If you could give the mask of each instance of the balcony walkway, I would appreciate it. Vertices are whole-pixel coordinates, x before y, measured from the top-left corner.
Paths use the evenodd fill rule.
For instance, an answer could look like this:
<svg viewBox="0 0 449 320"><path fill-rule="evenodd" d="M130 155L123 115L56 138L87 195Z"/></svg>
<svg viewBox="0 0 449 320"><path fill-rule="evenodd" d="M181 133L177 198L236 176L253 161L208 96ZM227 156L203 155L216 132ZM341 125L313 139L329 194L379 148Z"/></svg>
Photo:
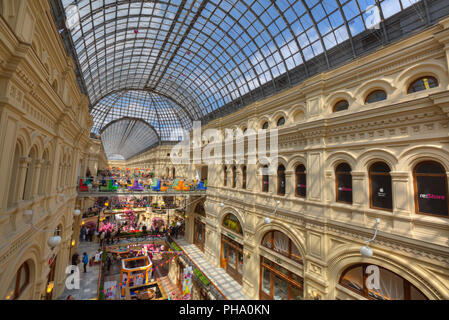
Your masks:
<svg viewBox="0 0 449 320"><path fill-rule="evenodd" d="M93 197L118 197L122 196L126 197L133 196L175 196L205 196L207 192L202 190L188 191L176 191L172 190L164 191L154 191L150 190L138 191L99 191L94 190L90 191L78 191L78 197L82 198Z"/></svg>
<svg viewBox="0 0 449 320"><path fill-rule="evenodd" d="M213 266L209 261L207 261L202 251L195 245L189 243L183 239L179 238L174 240L178 245L199 268L218 288L226 297L229 300L248 300L249 298L243 293L243 289L241 285L232 278L224 269L217 267Z"/></svg>

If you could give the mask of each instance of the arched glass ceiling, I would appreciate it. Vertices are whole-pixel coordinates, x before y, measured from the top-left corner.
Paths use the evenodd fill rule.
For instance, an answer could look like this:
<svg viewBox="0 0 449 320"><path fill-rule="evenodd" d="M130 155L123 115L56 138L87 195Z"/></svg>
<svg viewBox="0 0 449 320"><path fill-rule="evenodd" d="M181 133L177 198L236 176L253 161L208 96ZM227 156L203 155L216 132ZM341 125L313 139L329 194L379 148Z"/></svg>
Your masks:
<svg viewBox="0 0 449 320"><path fill-rule="evenodd" d="M95 134L99 132L112 121L125 117L141 118L154 128L162 141L178 141L180 136L182 136L182 129L189 130L192 128L192 120L197 118L193 110L182 107L169 98L148 91L138 90L122 90L110 94L98 102L93 108L91 112L94 119L94 125L92 130Z"/></svg>
<svg viewBox="0 0 449 320"><path fill-rule="evenodd" d="M123 118L111 122L100 132L101 138L106 155L109 160L117 160L128 159L155 145L159 144L160 140L156 130L149 124L139 119L127 118Z"/></svg>
<svg viewBox="0 0 449 320"><path fill-rule="evenodd" d="M61 0L69 20L70 32L90 101L93 106L110 93L125 89L147 89L170 97L189 111L193 118L205 116L214 110L235 100L281 75L290 75L291 70L319 55L325 55L324 63L329 67L328 51L339 44L349 42L355 57L353 37L368 29L375 30L381 22L420 0L262 0L220 0L202 1L186 0L164 1L96 0ZM76 12L71 5L76 5L79 11L79 24ZM417 8L417 15L425 15Z"/></svg>

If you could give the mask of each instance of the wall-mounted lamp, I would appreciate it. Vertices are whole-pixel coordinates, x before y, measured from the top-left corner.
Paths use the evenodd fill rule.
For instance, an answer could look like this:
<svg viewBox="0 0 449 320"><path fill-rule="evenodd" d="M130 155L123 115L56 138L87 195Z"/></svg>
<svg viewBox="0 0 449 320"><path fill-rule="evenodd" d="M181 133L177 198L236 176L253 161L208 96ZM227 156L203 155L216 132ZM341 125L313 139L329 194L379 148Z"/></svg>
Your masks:
<svg viewBox="0 0 449 320"><path fill-rule="evenodd" d="M54 282L52 281L48 283L46 290L46 291L49 295L53 290L54 286Z"/></svg>
<svg viewBox="0 0 449 320"><path fill-rule="evenodd" d="M38 232L46 232L51 231L53 230L47 229L40 229L36 227L33 223L34 211L32 210L24 210L24 216L29 217L30 219L30 224L34 230L35 229ZM59 245L62 242L62 238L58 235L60 233L56 233L48 239L47 243L52 249ZM58 228L56 231L59 232Z"/></svg>
<svg viewBox="0 0 449 320"><path fill-rule="evenodd" d="M370 239L366 241L367 246L363 246L360 248L360 252L363 256L367 257L371 257L373 256L373 252L372 248L369 247L369 244L374 241L377 235L378 229L378 227L380 220L379 218L376 218L375 231L374 236Z"/></svg>
<svg viewBox="0 0 449 320"><path fill-rule="evenodd" d="M50 237L47 242L50 247L51 248L53 249L54 248L60 244L62 240L63 239L59 236L55 235L51 237Z"/></svg>
<svg viewBox="0 0 449 320"><path fill-rule="evenodd" d="M309 289L308 292L309 297L313 299L314 300L321 300L321 294L319 293L314 289Z"/></svg>
<svg viewBox="0 0 449 320"><path fill-rule="evenodd" d="M77 217L81 214L81 211L79 209L75 209L74 212L74 216Z"/></svg>
<svg viewBox="0 0 449 320"><path fill-rule="evenodd" d="M275 209L273 213L273 215L275 215L277 211L279 204L280 206L280 201L278 200L277 199ZM269 224L273 221L269 218L267 216L264 220L265 225L266 224Z"/></svg>
<svg viewBox="0 0 449 320"><path fill-rule="evenodd" d="M72 240L71 245L73 248L75 246L76 242L75 240Z"/></svg>

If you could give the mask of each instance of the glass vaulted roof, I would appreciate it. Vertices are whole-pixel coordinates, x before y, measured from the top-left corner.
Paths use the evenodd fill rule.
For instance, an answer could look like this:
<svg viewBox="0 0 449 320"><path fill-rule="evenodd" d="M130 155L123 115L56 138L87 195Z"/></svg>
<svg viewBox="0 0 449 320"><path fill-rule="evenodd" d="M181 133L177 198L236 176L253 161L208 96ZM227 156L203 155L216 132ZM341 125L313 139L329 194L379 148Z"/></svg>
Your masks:
<svg viewBox="0 0 449 320"><path fill-rule="evenodd" d="M160 143L160 139L155 129L149 124L139 119L127 118L122 118L111 122L102 130L100 134L105 152L109 160L121 160L128 159L137 154Z"/></svg>
<svg viewBox="0 0 449 320"><path fill-rule="evenodd" d="M94 125L92 129L93 133L98 133L102 128L112 121L125 117L140 118L144 120L155 129L162 141L178 141L180 136L182 136L182 129L189 130L192 128L192 119L198 118L194 110L185 108L179 105L170 98L152 92L141 90L127 90L123 90L111 93L94 105L91 113L94 119Z"/></svg>
<svg viewBox="0 0 449 320"><path fill-rule="evenodd" d="M352 49L352 57L362 54L355 50L354 37L367 30L374 32L380 28L378 24L407 8L416 5L420 0L212 0L208 1L182 0L166 1L94 0L60 0L65 11L71 42L78 61L81 76L91 103L95 122L94 131L98 131L110 121L122 115L141 117L153 125L163 140L167 138L167 127L190 125L192 120L200 120L215 110L245 96L284 75L290 80L293 70L308 63L318 56L326 57L316 61L332 68L329 57L332 48L346 42ZM420 16L425 16L417 7L415 12ZM378 43L383 41L379 36Z"/></svg>

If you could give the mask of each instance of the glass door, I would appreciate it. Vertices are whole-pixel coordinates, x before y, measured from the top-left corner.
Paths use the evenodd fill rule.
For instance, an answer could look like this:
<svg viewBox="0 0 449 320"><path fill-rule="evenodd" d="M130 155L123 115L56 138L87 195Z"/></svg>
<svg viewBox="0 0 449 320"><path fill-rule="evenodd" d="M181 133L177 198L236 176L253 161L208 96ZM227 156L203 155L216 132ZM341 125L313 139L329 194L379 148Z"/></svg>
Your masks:
<svg viewBox="0 0 449 320"><path fill-rule="evenodd" d="M222 251L221 262L222 268L224 268L231 277L233 277L237 282L242 283L243 269L243 246L227 237L222 235Z"/></svg>

